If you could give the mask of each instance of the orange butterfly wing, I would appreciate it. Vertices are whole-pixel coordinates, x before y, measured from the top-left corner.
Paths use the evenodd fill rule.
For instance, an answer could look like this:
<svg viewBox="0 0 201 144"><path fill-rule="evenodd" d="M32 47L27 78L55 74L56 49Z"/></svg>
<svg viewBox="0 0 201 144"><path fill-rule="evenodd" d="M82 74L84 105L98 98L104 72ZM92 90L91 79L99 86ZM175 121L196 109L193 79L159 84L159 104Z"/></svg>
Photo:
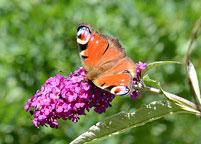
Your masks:
<svg viewBox="0 0 201 144"><path fill-rule="evenodd" d="M118 49L113 49L109 48L112 47L109 45L113 45L113 42L110 44L108 43L109 37L97 32L88 24L86 24L82 23L78 25L77 34L77 36L81 35L81 41L78 36L77 40L78 46L80 53L81 60L84 67L87 71L93 67L95 67L99 66L103 63L105 63L115 59L120 59L120 58L125 56L124 50L120 48ZM119 41L116 39L112 39L110 41ZM121 45L117 46L120 47L120 46Z"/></svg>
<svg viewBox="0 0 201 144"><path fill-rule="evenodd" d="M132 88L132 81L136 74L137 65L128 57L125 54L124 50L121 46L118 40L119 39L113 39L107 36L97 32L93 29L90 25L82 23L78 25L77 34L77 41L80 53L82 64L85 69L87 73L87 78L92 81L95 85L110 92L114 94L121 95L127 95L131 93L133 89Z"/></svg>
<svg viewBox="0 0 201 144"><path fill-rule="evenodd" d="M120 73L122 74L108 75L104 75L93 81L95 85L96 85L114 94L119 95L126 95L130 94L131 91L132 93L132 88L128 87L130 86L131 79L130 81L130 75L126 73Z"/></svg>
<svg viewBox="0 0 201 144"><path fill-rule="evenodd" d="M92 80L94 84L114 94L119 95L129 95L133 90L132 85L133 79L136 74L137 65L133 63L133 62L129 57L125 57L121 59L112 67L105 72L101 74L94 80Z"/></svg>

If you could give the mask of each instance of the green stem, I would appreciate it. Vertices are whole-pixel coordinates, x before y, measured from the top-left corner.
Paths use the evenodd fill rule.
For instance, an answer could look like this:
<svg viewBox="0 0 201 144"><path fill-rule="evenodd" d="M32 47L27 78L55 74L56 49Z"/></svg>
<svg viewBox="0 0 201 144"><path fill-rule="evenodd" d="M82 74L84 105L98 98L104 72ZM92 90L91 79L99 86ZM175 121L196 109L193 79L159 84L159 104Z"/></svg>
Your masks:
<svg viewBox="0 0 201 144"><path fill-rule="evenodd" d="M188 66L190 62L192 51L192 47L195 40L199 32L201 25L201 16L197 21L192 31L192 33L189 45L188 46L186 57L186 65L187 77L191 90L194 100L197 105L197 109L201 112L201 106L200 97L197 96L195 90L194 92L194 87L190 78L188 71Z"/></svg>

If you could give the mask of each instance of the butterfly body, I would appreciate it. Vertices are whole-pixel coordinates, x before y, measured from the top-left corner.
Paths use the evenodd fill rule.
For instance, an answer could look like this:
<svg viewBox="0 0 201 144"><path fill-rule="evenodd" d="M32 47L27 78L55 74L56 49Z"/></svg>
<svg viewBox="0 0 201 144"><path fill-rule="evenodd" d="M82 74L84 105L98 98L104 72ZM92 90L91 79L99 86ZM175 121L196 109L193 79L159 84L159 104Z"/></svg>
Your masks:
<svg viewBox="0 0 201 144"><path fill-rule="evenodd" d="M132 84L133 79L136 75L137 65L130 58L125 55L125 52L120 43L118 39L114 39L100 33L96 31L88 24L82 23L78 25L77 32L77 41L80 54L81 61L83 66L87 73L86 79L91 81L97 86L105 90L117 95L129 95L133 91Z"/></svg>

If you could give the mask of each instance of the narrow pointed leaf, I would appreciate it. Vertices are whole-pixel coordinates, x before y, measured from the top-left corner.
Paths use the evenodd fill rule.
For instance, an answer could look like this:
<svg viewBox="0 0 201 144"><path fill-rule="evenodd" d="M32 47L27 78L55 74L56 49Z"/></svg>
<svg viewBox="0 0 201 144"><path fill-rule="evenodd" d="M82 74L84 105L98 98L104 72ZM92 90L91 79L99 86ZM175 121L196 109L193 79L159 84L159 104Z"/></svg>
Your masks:
<svg viewBox="0 0 201 144"><path fill-rule="evenodd" d="M150 78L148 74L144 75L142 79L143 79L143 81L146 86L151 87L159 88L158 83L158 82Z"/></svg>
<svg viewBox="0 0 201 144"><path fill-rule="evenodd" d="M144 77L143 75L143 80L147 82L157 83L158 82L150 78L148 74L147 73Z"/></svg>
<svg viewBox="0 0 201 144"><path fill-rule="evenodd" d="M146 68L146 69L142 71L142 75L144 75L146 73L150 70L154 68L162 65L171 64L183 64L181 62L175 61L159 61L157 62L149 63Z"/></svg>
<svg viewBox="0 0 201 144"><path fill-rule="evenodd" d="M197 106L193 103L190 101L178 96L171 93L165 91L161 88L162 93L170 100L174 102L175 102L175 104L179 106L186 111L188 111L193 114L198 115L200 116L200 112L197 110Z"/></svg>
<svg viewBox="0 0 201 144"><path fill-rule="evenodd" d="M96 125L92 126L89 130L78 137L73 141L72 140L71 144L77 144L93 142L101 140L121 133L129 129L129 128L133 128L144 125L145 124L170 114L185 112L187 111L185 111L175 104L168 101L164 102L159 101L155 101L147 105L145 105L140 108L135 112L131 113L122 112L115 115L107 119L102 122L98 122Z"/></svg>
<svg viewBox="0 0 201 144"><path fill-rule="evenodd" d="M201 98L199 84L196 71L194 67L194 66L190 60L189 60L187 64L187 70L188 76L190 83L192 89L197 102L200 107L201 105Z"/></svg>

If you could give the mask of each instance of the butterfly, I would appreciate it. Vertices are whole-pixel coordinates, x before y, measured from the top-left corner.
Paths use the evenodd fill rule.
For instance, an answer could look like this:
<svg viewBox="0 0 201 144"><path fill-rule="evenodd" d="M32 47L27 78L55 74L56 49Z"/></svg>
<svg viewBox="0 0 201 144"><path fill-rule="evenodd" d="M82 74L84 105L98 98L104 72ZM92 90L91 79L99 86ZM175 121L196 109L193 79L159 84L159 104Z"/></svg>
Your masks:
<svg viewBox="0 0 201 144"><path fill-rule="evenodd" d="M96 31L92 28L90 24L80 23L77 28L77 42L79 50L79 54L81 59L82 64L87 74L86 79L93 82L96 86L109 92L113 94L122 96L125 95L130 95L134 90L132 86L133 78L137 76L136 71L138 67L132 60L132 59L126 56L124 49L119 42L117 38L114 39L106 35L100 33Z"/></svg>

